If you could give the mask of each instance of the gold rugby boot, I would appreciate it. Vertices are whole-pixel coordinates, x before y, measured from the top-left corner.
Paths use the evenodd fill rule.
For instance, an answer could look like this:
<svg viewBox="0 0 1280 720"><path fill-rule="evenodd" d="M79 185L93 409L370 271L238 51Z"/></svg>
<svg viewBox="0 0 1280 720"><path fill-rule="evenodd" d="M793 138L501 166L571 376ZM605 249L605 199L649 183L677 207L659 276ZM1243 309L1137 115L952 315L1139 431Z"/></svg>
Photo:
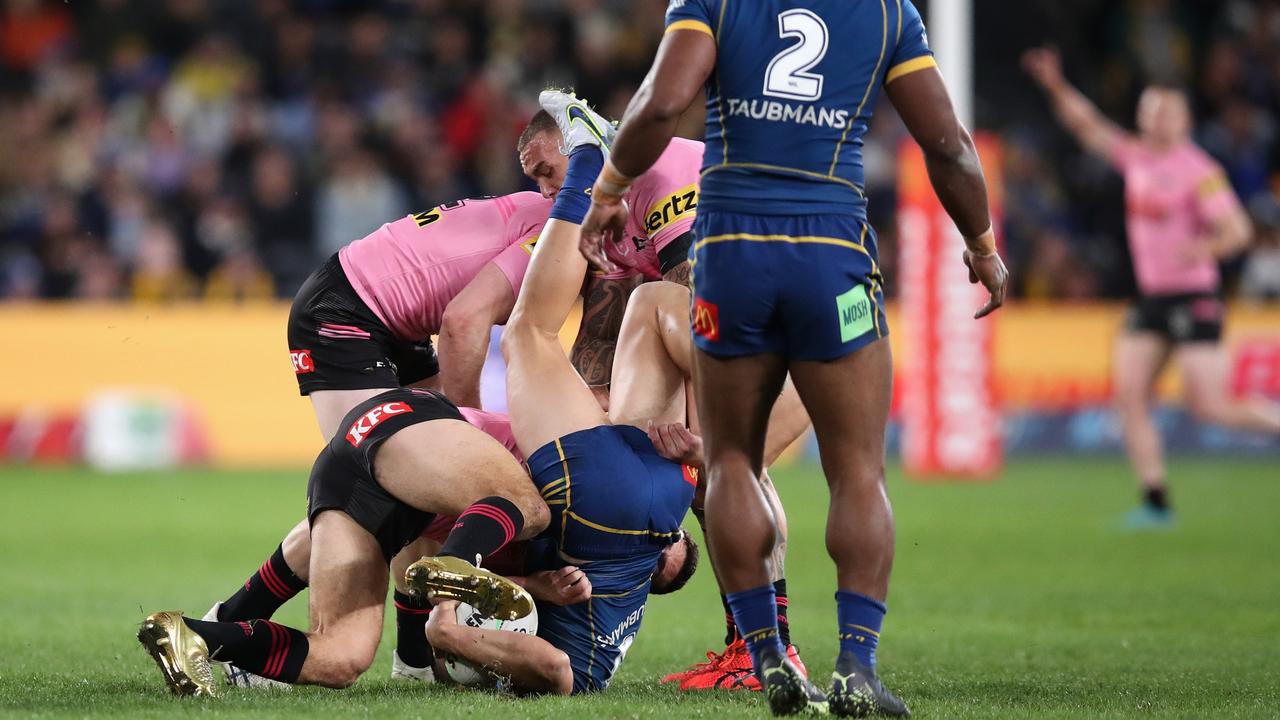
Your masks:
<svg viewBox="0 0 1280 720"><path fill-rule="evenodd" d="M470 605L482 614L501 619L512 620L524 617L533 611L534 603L527 591L508 579L480 568L462 559L450 556L422 557L407 569L405 576L410 596L418 600L456 600Z"/></svg>
<svg viewBox="0 0 1280 720"><path fill-rule="evenodd" d="M209 658L209 651L204 639L187 626L183 620L181 612L157 612L147 617L138 633L139 641L153 658L164 676L166 684L173 693L180 695L215 696L213 674Z"/></svg>

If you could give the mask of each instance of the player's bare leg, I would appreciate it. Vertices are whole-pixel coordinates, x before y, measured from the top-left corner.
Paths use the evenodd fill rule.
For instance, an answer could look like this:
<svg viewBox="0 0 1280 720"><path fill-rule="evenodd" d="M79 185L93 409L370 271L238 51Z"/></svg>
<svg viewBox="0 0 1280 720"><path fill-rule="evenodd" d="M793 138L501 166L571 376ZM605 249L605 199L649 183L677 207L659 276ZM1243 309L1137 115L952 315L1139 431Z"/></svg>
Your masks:
<svg viewBox="0 0 1280 720"><path fill-rule="evenodd" d="M1171 357L1172 347L1170 342L1158 334L1146 332L1124 332L1116 340L1114 362L1115 403L1121 421L1127 454L1144 496L1144 504L1129 514L1125 521L1132 527L1166 526L1171 519L1167 502L1166 474L1162 441L1152 415L1153 411L1156 381Z"/></svg>
<svg viewBox="0 0 1280 720"><path fill-rule="evenodd" d="M312 531L314 551L310 571L311 578L309 651L297 680L301 684L314 684L336 688L349 687L372 664L381 635L388 573L380 547L374 537L342 511L326 511L317 515Z"/></svg>
<svg viewBox="0 0 1280 720"><path fill-rule="evenodd" d="M234 622L192 620L177 613L156 613L146 619L138 638L157 661L171 689L182 694L213 694L209 660L220 658L252 673L290 684L313 684L342 689L351 685L371 665L381 635L387 573L384 557L374 537L343 512L330 510L317 515L313 529L315 552L312 564L311 630L310 634L265 620Z"/></svg>
<svg viewBox="0 0 1280 720"><path fill-rule="evenodd" d="M478 555L485 556L509 542L529 538L541 531L549 521L549 511L525 473L500 443L462 420L440 420L405 427L382 444L374 470L377 483L398 500L416 508L447 515L459 515L468 522L459 522L437 556L422 559L411 564L405 574L410 596L421 599L460 599L492 615L521 618L532 610L532 600L525 591L502 577L478 568ZM458 539L473 533L497 512L506 516L497 524L505 528L505 535L478 552L463 551Z"/></svg>
<svg viewBox="0 0 1280 720"><path fill-rule="evenodd" d="M1190 411L1199 421L1228 427L1274 434L1280 432L1280 406L1260 398L1232 399L1227 388L1228 359L1223 349L1217 343L1190 343L1179 347L1176 354L1183 373L1185 398Z"/></svg>
<svg viewBox="0 0 1280 720"><path fill-rule="evenodd" d="M830 362L793 361L789 370L812 420L830 493L826 543L837 570L837 600L841 646L829 699L832 711L841 716L862 716L872 713L901 716L909 714L905 705L882 686L875 669L875 655L894 556L894 521L884 479L884 441L892 391L892 359L888 341L881 338L844 357Z"/></svg>
<svg viewBox="0 0 1280 720"><path fill-rule="evenodd" d="M704 433L704 452L707 466L706 527L709 552L736 623L751 653L755 670L775 715L793 714L809 708L826 710L826 699L788 660L779 639L775 595L769 572L770 559L778 541L778 525L760 484L768 417L787 374L784 358L769 354L722 359L698 350L693 354L698 414Z"/></svg>
<svg viewBox="0 0 1280 720"><path fill-rule="evenodd" d="M644 427L646 423L685 423L687 418L687 387L692 371L692 360L688 313L690 292L686 286L668 282L651 282L639 286L630 296L618 340L616 357L623 359L613 364L610 388L610 420L615 423Z"/></svg>
<svg viewBox="0 0 1280 720"><path fill-rule="evenodd" d="M559 340L559 331L575 301L587 270L586 262L578 251L578 226L552 218L547 224L534 251L521 291L502 337L501 347L507 366L507 393L512 429L521 451L527 456L546 444L571 433L609 423L608 417L590 390L571 365Z"/></svg>

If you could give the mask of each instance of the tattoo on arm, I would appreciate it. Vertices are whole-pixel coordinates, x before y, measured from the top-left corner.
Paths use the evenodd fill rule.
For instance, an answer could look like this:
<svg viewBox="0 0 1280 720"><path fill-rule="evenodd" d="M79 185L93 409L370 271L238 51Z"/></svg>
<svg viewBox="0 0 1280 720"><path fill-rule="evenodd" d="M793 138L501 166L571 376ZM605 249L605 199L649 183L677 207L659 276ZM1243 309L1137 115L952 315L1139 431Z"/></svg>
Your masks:
<svg viewBox="0 0 1280 720"><path fill-rule="evenodd" d="M684 285L692 290L691 271L691 265L687 260L677 265L666 272L663 277L664 280Z"/></svg>
<svg viewBox="0 0 1280 720"><path fill-rule="evenodd" d="M586 383L592 386L607 385L610 381L615 349L630 292L636 285L634 279L606 280L592 278L589 282L584 298L582 323L571 353L571 361Z"/></svg>

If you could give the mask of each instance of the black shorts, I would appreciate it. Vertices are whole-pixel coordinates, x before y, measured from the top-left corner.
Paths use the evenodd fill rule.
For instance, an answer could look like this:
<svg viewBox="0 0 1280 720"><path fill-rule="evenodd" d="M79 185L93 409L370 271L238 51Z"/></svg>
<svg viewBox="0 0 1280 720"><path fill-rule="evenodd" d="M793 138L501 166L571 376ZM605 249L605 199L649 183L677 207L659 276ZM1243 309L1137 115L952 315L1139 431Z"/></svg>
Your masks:
<svg viewBox="0 0 1280 720"><path fill-rule="evenodd" d="M442 395L433 391L402 388L382 393L356 406L344 419L337 432L317 458L312 470L308 487L308 519L313 524L320 513L327 510L341 510L376 538L385 558L389 560L407 544L420 536L435 517L433 513L415 508L394 497L377 482L374 465L377 450L386 439L410 425L442 419L465 421L458 409Z"/></svg>
<svg viewBox="0 0 1280 720"><path fill-rule="evenodd" d="M288 319L288 346L301 394L305 396L316 390L344 390L390 388L410 385L438 374L439 367L434 348L429 338L419 344L398 339L368 307L353 288L335 254L306 280L296 295Z"/></svg>
<svg viewBox="0 0 1280 720"><path fill-rule="evenodd" d="M1125 320L1125 329L1131 332L1153 332L1174 343L1208 342L1216 343L1221 340L1225 310L1224 302L1215 294L1207 293L1186 294L1142 297L1132 305Z"/></svg>

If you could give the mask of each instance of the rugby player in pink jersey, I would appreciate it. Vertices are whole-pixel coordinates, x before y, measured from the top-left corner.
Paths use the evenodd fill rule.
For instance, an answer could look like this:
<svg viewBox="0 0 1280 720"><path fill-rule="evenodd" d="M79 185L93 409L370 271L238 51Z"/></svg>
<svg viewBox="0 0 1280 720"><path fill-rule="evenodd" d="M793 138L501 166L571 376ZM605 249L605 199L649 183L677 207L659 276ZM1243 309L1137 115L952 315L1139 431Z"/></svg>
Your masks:
<svg viewBox="0 0 1280 720"><path fill-rule="evenodd" d="M1114 387L1129 457L1142 489L1142 505L1127 516L1127 523L1134 528L1166 526L1172 522L1161 439L1151 416L1156 379L1175 354L1183 371L1184 389L1188 408L1199 421L1280 434L1280 407L1261 400L1233 401L1227 390L1227 358L1220 344L1224 312L1218 262L1242 251L1249 244L1252 228L1221 167L1191 140L1192 118L1186 95L1170 86L1150 85L1142 92L1137 111L1137 134L1127 132L1109 120L1064 78L1056 50L1041 48L1025 53L1023 66L1049 96L1060 122L1087 150L1109 161L1123 175L1126 187L1127 229L1139 293L1114 350Z"/></svg>
<svg viewBox="0 0 1280 720"><path fill-rule="evenodd" d="M637 179L627 195L628 218L621 242L605 242L603 253L586 254L592 265L584 292L583 326L591 329L588 340L579 339L573 350L574 364L607 410L622 397L629 407L636 395L664 396L658 388L630 382L627 388L610 388L610 379L630 371L637 359L624 352L622 364L614 366L615 351L624 316L636 311L626 303L637 283L664 279L689 288L691 266L687 258L697 206L697 185L703 147L701 142L674 138L651 168ZM577 234L590 203L589 191L602 166L615 130L613 125L572 94L550 90L540 94L541 111L535 114L516 145L523 170L546 197L555 199L546 231ZM760 689L752 674L749 656L726 604L725 651L707 653L708 660L663 678L663 682L677 682L681 689ZM761 489L778 521L780 541L771 557L770 568L784 644L797 664L800 658L790 640L787 619L788 602L784 566L787 530L785 512L768 475L761 477ZM809 424L793 384L787 382L770 423L770 437L797 437ZM696 436L668 425L667 437L676 443L691 443ZM688 333L688 295L686 289L676 317L682 321L681 332ZM644 316L653 316L652 298L665 292L655 287L646 294ZM700 494L692 509L701 526L705 523ZM681 422L696 425L695 414L681 407ZM674 289L666 288L668 307Z"/></svg>

